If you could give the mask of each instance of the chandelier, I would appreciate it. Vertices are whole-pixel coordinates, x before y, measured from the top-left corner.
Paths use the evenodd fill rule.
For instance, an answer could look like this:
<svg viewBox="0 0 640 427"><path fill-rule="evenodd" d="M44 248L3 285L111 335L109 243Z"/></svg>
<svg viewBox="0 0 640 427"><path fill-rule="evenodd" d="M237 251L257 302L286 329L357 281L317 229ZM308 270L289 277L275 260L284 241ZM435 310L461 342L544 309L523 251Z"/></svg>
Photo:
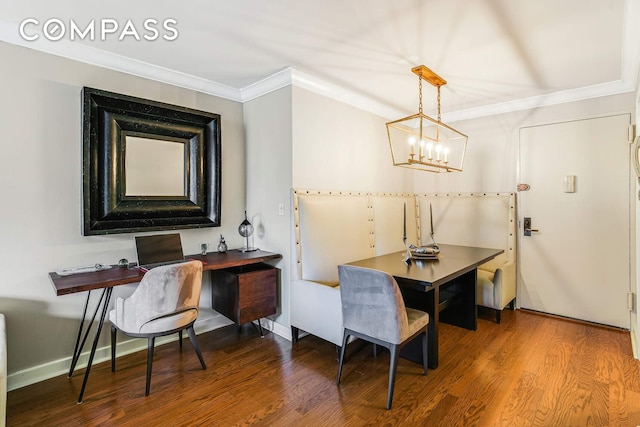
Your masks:
<svg viewBox="0 0 640 427"><path fill-rule="evenodd" d="M440 88L448 82L423 65L412 68L412 72L419 77L419 106L418 113L386 124L389 142L394 166L398 166L433 172L441 172L462 171L468 136L454 129L441 121L440 106ZM423 114L422 101L422 83L423 79L437 88L437 120Z"/></svg>

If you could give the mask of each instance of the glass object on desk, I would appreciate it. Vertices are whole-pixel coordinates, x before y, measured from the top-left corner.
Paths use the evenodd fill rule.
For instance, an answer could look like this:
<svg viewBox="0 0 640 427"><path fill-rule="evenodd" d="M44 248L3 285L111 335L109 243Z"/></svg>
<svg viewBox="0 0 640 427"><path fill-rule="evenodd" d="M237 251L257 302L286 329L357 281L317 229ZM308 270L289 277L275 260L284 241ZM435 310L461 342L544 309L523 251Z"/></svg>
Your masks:
<svg viewBox="0 0 640 427"><path fill-rule="evenodd" d="M221 233L220 238L217 248L217 251L220 253L225 253L227 250L227 245L224 238L222 234Z"/></svg>
<svg viewBox="0 0 640 427"><path fill-rule="evenodd" d="M208 244L204 243L203 242L200 246L201 255L205 256L207 254L208 248Z"/></svg>
<svg viewBox="0 0 640 427"><path fill-rule="evenodd" d="M238 228L238 232L242 237L246 238L246 246L240 248L240 252L249 252L257 250L249 245L249 236L253 235L254 228L252 224L248 220L246 210L245 212L245 218Z"/></svg>

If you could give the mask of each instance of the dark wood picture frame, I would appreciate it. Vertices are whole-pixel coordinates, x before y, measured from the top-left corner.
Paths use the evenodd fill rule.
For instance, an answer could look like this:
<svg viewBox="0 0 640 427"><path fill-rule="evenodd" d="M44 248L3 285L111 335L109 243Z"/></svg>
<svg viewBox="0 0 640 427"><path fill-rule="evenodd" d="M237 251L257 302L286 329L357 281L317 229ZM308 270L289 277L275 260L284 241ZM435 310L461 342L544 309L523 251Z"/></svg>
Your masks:
<svg viewBox="0 0 640 427"><path fill-rule="evenodd" d="M91 88L85 86L82 91L83 113L83 235L95 235L160 230L210 227L220 226L221 216L221 140L220 115ZM184 196L126 195L126 136L147 138L154 140L184 143Z"/></svg>

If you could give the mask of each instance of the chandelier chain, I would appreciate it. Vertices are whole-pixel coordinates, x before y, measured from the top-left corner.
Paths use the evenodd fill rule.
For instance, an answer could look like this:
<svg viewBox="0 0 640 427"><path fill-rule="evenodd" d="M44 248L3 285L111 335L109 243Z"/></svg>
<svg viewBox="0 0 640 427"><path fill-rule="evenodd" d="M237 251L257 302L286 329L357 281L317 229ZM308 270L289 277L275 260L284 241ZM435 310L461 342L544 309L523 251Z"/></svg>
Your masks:
<svg viewBox="0 0 640 427"><path fill-rule="evenodd" d="M437 86L437 121L439 122L441 121L440 104L440 90L441 86Z"/></svg>
<svg viewBox="0 0 640 427"><path fill-rule="evenodd" d="M419 112L421 115L423 111L422 100L422 77L418 76L419 80Z"/></svg>

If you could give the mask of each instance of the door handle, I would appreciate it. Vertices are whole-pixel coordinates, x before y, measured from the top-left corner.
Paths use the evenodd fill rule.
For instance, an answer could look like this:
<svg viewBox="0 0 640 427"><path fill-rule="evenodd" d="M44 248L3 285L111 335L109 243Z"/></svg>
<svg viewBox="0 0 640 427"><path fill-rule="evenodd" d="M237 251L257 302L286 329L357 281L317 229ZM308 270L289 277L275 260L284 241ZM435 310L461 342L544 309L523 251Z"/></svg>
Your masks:
<svg viewBox="0 0 640 427"><path fill-rule="evenodd" d="M531 236L532 231L533 232L539 232L539 230L537 229L532 229L531 226L532 222L530 217L526 217L525 216L523 225L524 231L524 236Z"/></svg>

